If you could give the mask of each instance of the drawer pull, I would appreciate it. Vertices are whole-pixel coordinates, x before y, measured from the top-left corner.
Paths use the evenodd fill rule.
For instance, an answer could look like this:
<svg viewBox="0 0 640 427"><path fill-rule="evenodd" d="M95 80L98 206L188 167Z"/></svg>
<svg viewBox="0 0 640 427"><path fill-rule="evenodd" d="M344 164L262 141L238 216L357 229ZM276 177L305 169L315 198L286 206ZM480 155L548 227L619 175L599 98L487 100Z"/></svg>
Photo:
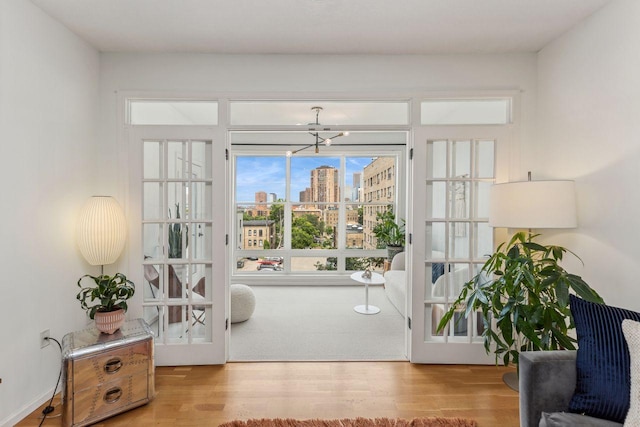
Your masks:
<svg viewBox="0 0 640 427"><path fill-rule="evenodd" d="M110 389L105 393L104 398L103 398L105 402L109 404L117 402L121 397L122 395L122 389L119 387L115 387Z"/></svg>
<svg viewBox="0 0 640 427"><path fill-rule="evenodd" d="M107 361L104 366L104 371L108 374L113 374L117 372L122 368L123 364L120 358L114 358Z"/></svg>

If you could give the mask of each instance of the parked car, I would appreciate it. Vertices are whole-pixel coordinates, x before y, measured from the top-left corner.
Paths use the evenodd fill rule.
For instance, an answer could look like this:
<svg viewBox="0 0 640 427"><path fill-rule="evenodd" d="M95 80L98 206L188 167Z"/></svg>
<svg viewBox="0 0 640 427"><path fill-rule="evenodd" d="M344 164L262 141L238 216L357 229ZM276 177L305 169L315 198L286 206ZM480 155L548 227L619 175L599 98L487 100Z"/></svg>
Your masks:
<svg viewBox="0 0 640 427"><path fill-rule="evenodd" d="M264 270L277 271L282 271L283 269L278 264L269 262L265 262L258 264L258 265L257 269L260 271Z"/></svg>
<svg viewBox="0 0 640 427"><path fill-rule="evenodd" d="M247 257L247 259L253 261L257 261L258 259L258 257L254 256L251 256Z"/></svg>
<svg viewBox="0 0 640 427"><path fill-rule="evenodd" d="M243 268L245 263L246 262L242 259L238 260L237 261L237 268Z"/></svg>

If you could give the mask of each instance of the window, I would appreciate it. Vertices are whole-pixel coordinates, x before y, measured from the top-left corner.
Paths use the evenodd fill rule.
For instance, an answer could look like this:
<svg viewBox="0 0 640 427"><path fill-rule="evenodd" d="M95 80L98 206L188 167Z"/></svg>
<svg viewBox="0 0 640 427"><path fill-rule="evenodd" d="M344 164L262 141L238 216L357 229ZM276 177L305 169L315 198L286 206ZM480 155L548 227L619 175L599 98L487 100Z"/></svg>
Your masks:
<svg viewBox="0 0 640 427"><path fill-rule="evenodd" d="M251 263L262 264L267 259L270 263L272 258L282 258L274 274L322 272L336 271L341 272L363 269L366 258L372 256L383 258L387 253L378 246L372 230L376 223L376 215L389 207L397 210L397 201L386 194L399 194L392 189L400 184L391 179L380 179L396 167L399 158L398 151L387 155L383 150L380 156L344 154L338 155L287 156L237 154L233 159L236 178L235 199L236 216L245 220L235 222L245 227L260 222L259 236L265 238L243 247L236 248L236 258L245 257L243 267L235 269L245 274L260 274L261 269L251 267ZM359 201L352 197L352 185L357 179L366 184L369 195L367 202ZM261 198L261 194L275 194L267 204ZM260 205L260 215L251 215L257 211ZM374 192L378 197L373 200Z"/></svg>
<svg viewBox="0 0 640 427"><path fill-rule="evenodd" d="M214 101L176 101L154 100L131 100L129 104L129 123L135 125L218 125L218 103Z"/></svg>
<svg viewBox="0 0 640 427"><path fill-rule="evenodd" d="M511 99L473 99L463 100L449 99L447 100L435 100L423 101L421 107L421 123L427 125L462 125L485 124L507 124L511 122Z"/></svg>

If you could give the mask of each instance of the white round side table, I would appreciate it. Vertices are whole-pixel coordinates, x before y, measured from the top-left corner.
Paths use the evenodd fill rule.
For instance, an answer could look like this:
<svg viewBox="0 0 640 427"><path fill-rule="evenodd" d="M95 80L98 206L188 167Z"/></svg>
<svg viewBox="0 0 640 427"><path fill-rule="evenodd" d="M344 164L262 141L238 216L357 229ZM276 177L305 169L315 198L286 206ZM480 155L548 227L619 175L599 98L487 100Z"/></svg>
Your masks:
<svg viewBox="0 0 640 427"><path fill-rule="evenodd" d="M368 304L368 288L369 284L376 285L384 284L385 280L383 276L379 273L371 272L371 278L366 278L362 277L363 271L358 271L351 274L351 279L358 282L365 284L365 304L356 306L354 308L355 311L361 314L376 314L380 312L380 308Z"/></svg>

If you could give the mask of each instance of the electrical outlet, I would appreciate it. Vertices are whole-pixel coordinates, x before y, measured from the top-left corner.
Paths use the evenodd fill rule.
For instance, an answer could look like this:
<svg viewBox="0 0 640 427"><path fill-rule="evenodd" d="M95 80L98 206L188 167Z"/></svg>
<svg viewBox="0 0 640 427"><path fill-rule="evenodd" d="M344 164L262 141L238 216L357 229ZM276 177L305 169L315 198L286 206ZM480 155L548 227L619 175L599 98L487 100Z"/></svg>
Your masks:
<svg viewBox="0 0 640 427"><path fill-rule="evenodd" d="M49 329L42 331L40 334L40 347L43 348L49 345L50 345L50 340L48 339L50 336L50 330Z"/></svg>

